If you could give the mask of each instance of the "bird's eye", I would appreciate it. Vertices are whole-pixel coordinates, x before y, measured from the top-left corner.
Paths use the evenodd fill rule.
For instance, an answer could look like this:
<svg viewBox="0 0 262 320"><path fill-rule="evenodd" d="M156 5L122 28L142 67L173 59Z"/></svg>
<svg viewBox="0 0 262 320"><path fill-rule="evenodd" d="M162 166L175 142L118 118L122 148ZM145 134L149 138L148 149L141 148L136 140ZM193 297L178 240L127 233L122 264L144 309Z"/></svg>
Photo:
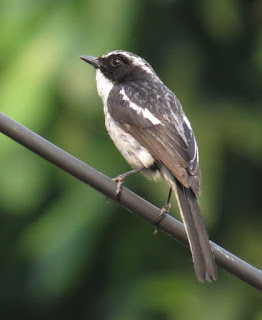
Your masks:
<svg viewBox="0 0 262 320"><path fill-rule="evenodd" d="M122 60L119 58L114 58L112 61L112 66L115 66L113 67L118 66L122 63Z"/></svg>

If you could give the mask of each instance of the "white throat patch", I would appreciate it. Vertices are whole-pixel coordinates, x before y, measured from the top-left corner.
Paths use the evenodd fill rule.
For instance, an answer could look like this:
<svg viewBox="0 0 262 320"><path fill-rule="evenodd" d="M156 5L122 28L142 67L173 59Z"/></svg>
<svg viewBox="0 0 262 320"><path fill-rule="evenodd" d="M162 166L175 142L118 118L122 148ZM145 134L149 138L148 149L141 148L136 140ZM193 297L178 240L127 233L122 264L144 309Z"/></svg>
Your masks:
<svg viewBox="0 0 262 320"><path fill-rule="evenodd" d="M96 75L97 87L98 93L102 100L105 105L106 103L106 101L111 90L113 86L113 85L112 81L111 81L104 76L102 72L98 69L97 68Z"/></svg>

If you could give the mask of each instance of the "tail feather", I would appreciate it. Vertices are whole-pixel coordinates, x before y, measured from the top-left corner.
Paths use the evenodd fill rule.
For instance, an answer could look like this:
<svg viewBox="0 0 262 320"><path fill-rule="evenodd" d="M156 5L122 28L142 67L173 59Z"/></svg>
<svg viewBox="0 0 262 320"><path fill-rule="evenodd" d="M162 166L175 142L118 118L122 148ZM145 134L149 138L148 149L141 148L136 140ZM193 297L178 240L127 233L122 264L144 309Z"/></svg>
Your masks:
<svg viewBox="0 0 262 320"><path fill-rule="evenodd" d="M195 272L198 280L202 282L206 280L210 282L217 279L217 271L215 262L214 258L209 241L208 235L205 227L199 205L196 197L193 191L189 188L185 187L178 181L172 183L172 188L175 192L181 216L186 230L193 259Z"/></svg>

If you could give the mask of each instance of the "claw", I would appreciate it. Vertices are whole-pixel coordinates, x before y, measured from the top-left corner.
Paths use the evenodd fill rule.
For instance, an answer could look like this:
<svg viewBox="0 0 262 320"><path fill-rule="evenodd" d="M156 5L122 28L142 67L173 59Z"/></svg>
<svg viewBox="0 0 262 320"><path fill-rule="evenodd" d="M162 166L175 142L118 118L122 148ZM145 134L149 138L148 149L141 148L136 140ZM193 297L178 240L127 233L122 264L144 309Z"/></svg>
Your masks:
<svg viewBox="0 0 262 320"><path fill-rule="evenodd" d="M126 176L124 175L119 175L118 177L111 179L116 182L117 182L117 186L114 196L115 199L118 196L121 191L121 187L124 182Z"/></svg>
<svg viewBox="0 0 262 320"><path fill-rule="evenodd" d="M164 207L160 210L160 214L159 214L156 224L157 224L161 221L164 214L168 214L171 208L171 206L170 202L167 202ZM153 233L154 237L158 232L158 228L157 226Z"/></svg>
<svg viewBox="0 0 262 320"><path fill-rule="evenodd" d="M165 213L169 213L170 209L171 209L171 205L170 202L167 202L163 208L162 208L160 212L160 216L164 214Z"/></svg>
<svg viewBox="0 0 262 320"><path fill-rule="evenodd" d="M117 182L117 186L113 199L117 197L121 191L121 187L124 182L125 178L132 174L140 171L144 169L142 168L137 168L139 169L134 169L130 171L120 175L115 178L112 179L112 180Z"/></svg>

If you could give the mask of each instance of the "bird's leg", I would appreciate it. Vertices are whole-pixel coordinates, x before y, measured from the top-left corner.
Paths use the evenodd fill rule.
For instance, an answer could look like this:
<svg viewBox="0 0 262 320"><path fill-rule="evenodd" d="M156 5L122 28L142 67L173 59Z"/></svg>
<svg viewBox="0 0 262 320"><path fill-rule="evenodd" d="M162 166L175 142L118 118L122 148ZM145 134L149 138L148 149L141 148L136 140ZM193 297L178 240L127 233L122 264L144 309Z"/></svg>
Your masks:
<svg viewBox="0 0 262 320"><path fill-rule="evenodd" d="M114 198L120 193L122 184L124 183L125 178L131 175L132 174L136 173L140 171L145 168L137 168L139 169L134 169L130 171L120 175L115 178L111 179L117 182L117 187L115 193Z"/></svg>
<svg viewBox="0 0 262 320"><path fill-rule="evenodd" d="M156 228L153 233L153 235L156 235L158 231L158 225L161 220L163 216L163 214L168 213L169 213L170 209L171 209L171 205L170 203L172 192L172 188L170 188L167 201L165 205L160 211L159 217L158 218L156 222Z"/></svg>
<svg viewBox="0 0 262 320"><path fill-rule="evenodd" d="M167 201L165 205L161 210L160 212L160 216L165 213L169 213L170 209L171 209L171 205L170 203L172 192L172 188L170 188Z"/></svg>

